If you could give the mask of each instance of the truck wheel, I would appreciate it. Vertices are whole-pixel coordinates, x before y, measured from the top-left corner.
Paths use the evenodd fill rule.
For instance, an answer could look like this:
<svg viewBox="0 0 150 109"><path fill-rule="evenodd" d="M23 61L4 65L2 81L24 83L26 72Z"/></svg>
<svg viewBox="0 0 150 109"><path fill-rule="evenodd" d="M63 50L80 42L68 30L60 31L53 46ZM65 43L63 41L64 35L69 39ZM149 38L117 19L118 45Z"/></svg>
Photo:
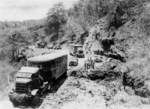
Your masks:
<svg viewBox="0 0 150 109"><path fill-rule="evenodd" d="M16 102L14 102L12 103L14 107L18 107L20 105Z"/></svg>
<svg viewBox="0 0 150 109"><path fill-rule="evenodd" d="M34 106L34 107L39 105L40 101L40 97L37 95L35 95L32 100L32 106Z"/></svg>
<svg viewBox="0 0 150 109"><path fill-rule="evenodd" d="M14 107L18 107L19 106L18 102L14 101L12 101L12 103Z"/></svg>
<svg viewBox="0 0 150 109"><path fill-rule="evenodd" d="M69 75L67 75L67 71L63 74L65 78L66 77Z"/></svg>

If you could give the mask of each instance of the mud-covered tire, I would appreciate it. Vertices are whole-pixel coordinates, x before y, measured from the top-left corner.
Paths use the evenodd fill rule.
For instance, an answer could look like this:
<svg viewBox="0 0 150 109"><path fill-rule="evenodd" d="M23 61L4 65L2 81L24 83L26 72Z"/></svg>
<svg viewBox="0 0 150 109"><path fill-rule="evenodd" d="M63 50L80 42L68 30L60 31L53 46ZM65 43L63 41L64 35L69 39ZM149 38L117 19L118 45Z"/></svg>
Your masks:
<svg viewBox="0 0 150 109"><path fill-rule="evenodd" d="M69 76L67 74L67 72L64 72L63 76L65 77Z"/></svg>
<svg viewBox="0 0 150 109"><path fill-rule="evenodd" d="M32 106L34 106L34 107L39 105L39 104L41 100L39 96L38 95L34 95L36 96L33 96L32 101Z"/></svg>
<svg viewBox="0 0 150 109"><path fill-rule="evenodd" d="M18 107L19 106L18 103L14 102L12 103L14 107Z"/></svg>
<svg viewBox="0 0 150 109"><path fill-rule="evenodd" d="M54 77L52 80L52 85L57 81L56 77L55 79Z"/></svg>

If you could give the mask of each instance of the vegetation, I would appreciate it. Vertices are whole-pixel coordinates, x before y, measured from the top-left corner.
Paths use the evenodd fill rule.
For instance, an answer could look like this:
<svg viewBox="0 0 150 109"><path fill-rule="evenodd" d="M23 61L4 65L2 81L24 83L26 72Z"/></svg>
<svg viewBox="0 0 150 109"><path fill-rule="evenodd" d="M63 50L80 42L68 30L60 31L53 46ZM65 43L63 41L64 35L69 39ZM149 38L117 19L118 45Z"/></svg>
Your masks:
<svg viewBox="0 0 150 109"><path fill-rule="evenodd" d="M64 23L65 25L67 21L67 14L65 9L63 5L63 3L57 3L59 4L55 4L49 11L47 15L47 19L45 25L45 30L46 34L50 35L48 34L54 34L55 37L59 37L59 32L63 27Z"/></svg>

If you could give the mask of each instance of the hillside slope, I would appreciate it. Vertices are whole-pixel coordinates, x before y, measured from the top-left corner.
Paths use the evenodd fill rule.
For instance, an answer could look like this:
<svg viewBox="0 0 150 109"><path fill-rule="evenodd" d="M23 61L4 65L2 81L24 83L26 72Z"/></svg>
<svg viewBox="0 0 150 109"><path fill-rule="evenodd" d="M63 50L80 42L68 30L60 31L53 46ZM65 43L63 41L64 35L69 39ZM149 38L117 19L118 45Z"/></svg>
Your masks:
<svg viewBox="0 0 150 109"><path fill-rule="evenodd" d="M128 19L125 24L124 24L120 27L118 29L114 29L110 33L107 29L109 25L108 24L107 16L99 20L97 24L93 27L91 28L89 37L87 39L84 45L84 48L88 56L90 54L94 54L95 53L91 51L94 51L99 50L102 56L120 61L123 64L117 64L120 66L115 66L114 70L118 69L117 70L117 72L119 72L124 75L123 84L128 86L128 85L132 87L138 95L144 96L148 97L150 95L149 84L149 73L150 69L149 64L150 54L149 50L150 44L149 30L150 30L149 25L150 17L149 9L150 11L150 4L145 4L147 5L143 5L143 8L138 8L137 13L137 14L129 18ZM96 36L97 32L99 35Z"/></svg>

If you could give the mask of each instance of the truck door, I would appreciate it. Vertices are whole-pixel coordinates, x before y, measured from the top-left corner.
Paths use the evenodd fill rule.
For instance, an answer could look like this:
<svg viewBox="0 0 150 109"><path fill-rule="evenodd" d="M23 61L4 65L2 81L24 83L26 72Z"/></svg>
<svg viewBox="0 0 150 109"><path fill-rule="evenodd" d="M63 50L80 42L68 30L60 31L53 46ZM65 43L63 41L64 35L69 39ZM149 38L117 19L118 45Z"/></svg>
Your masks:
<svg viewBox="0 0 150 109"><path fill-rule="evenodd" d="M56 60L55 63L55 72L56 70L55 74L56 80L61 74L61 67L60 69L61 62L61 58L60 58Z"/></svg>
<svg viewBox="0 0 150 109"><path fill-rule="evenodd" d="M54 78L56 73L55 61L52 61L51 66L51 68L52 78Z"/></svg>

